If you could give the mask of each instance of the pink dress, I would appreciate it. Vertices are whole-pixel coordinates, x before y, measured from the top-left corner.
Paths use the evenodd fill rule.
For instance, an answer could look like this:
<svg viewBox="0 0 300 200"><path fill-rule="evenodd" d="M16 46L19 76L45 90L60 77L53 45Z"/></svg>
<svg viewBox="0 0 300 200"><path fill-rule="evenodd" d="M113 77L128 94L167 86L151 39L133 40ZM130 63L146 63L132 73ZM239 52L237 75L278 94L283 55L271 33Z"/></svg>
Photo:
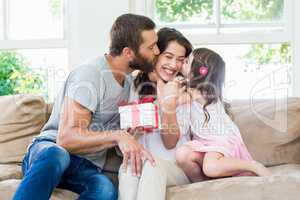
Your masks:
<svg viewBox="0 0 300 200"><path fill-rule="evenodd" d="M253 160L244 143L239 130L237 126L233 122L230 117L226 113L224 107L220 101L214 104L207 105L207 110L210 115L210 119L208 123L204 126L205 116L203 111L202 106L199 102L193 101L190 107L190 127L193 140L184 144L192 148L193 151L206 152L217 152L221 153L225 156L244 160Z"/></svg>

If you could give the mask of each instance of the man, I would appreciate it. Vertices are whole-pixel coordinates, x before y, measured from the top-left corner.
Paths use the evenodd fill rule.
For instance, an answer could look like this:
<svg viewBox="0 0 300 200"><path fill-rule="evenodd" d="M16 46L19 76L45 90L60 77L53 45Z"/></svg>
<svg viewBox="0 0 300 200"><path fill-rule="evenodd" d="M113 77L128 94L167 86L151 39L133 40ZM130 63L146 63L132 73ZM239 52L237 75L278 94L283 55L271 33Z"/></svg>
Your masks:
<svg viewBox="0 0 300 200"><path fill-rule="evenodd" d="M123 164L127 166L127 161L131 159L132 173L140 175L142 159L147 159L154 165L153 157L131 136L125 131L117 129L119 125L118 103L128 99L131 80L127 74L135 69L152 72L155 59L159 52L157 45L157 36L154 29L155 25L153 21L146 17L132 14L126 14L117 18L110 31L111 42L109 53L78 67L71 72L66 81L62 90L56 99L52 113L49 120L42 130L41 134L31 144L23 161L23 171L24 177L13 199L40 200L49 199L55 187L67 189L79 194L79 199L116 199L116 191L110 180L100 172L105 162L107 148L118 146L123 154Z"/></svg>

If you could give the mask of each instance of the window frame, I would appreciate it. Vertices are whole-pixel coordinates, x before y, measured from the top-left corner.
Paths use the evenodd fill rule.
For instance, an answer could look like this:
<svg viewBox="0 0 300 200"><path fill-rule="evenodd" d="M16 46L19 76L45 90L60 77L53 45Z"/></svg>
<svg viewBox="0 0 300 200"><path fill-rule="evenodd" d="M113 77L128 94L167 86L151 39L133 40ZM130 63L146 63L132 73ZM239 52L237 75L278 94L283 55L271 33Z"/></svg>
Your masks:
<svg viewBox="0 0 300 200"><path fill-rule="evenodd" d="M291 43L293 34L292 33L293 4L293 0L284 0L284 7L283 22L275 23L243 23L225 24L221 24L221 5L220 0L214 0L214 14L215 24L199 24L165 23L157 24L158 28L171 25L179 30L183 28L193 29L198 28L214 28L217 30L213 33L206 34L193 32L189 33L186 33L186 35L190 40L194 44L200 44L204 45L209 44L229 44L264 43L284 43L286 42ZM145 15L153 19L154 15L154 0L130 0L130 11L134 13L139 14ZM284 29L281 31L245 31L241 33L222 33L221 30L223 28L244 28L249 27L258 27L263 28L263 27L276 29L281 27Z"/></svg>

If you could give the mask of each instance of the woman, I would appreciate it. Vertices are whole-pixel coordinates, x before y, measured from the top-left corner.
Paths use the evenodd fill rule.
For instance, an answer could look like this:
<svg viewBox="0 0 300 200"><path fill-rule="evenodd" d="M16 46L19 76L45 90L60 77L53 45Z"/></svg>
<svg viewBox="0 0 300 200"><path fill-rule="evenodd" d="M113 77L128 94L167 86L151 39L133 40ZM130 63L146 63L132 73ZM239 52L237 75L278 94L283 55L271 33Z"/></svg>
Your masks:
<svg viewBox="0 0 300 200"><path fill-rule="evenodd" d="M157 45L161 53L158 58L155 68L155 72L150 74L140 73L135 77L134 84L132 88L129 100L134 101L148 95L156 95L160 106L162 123L162 129L155 130L151 133L140 135L139 141L155 158L156 165L152 166L148 161L144 163L141 175L135 175L131 173L131 169L124 170L122 165L119 172L119 200L125 200L146 199L164 200L167 186L186 184L190 182L182 170L175 164L175 151L177 147L189 140L189 132L184 125L189 123L185 122L184 119L189 119L188 116L184 117L189 112L176 113L176 107L181 106L189 106L185 105L179 105L182 100L178 96L182 97L182 88L180 89L178 81L174 80L176 76L180 71L186 59L192 51L192 47L190 43L181 33L174 29L168 28L163 28L158 31L158 41ZM177 116L181 116L179 121Z"/></svg>

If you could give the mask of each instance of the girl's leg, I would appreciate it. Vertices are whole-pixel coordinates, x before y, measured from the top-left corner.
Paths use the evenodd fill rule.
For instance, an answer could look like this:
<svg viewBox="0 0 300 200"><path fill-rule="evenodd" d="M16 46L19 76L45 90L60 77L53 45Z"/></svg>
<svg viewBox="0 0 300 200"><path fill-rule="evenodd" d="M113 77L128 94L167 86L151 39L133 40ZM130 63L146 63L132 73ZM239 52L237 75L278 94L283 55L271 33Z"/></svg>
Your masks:
<svg viewBox="0 0 300 200"><path fill-rule="evenodd" d="M207 179L203 173L202 170L202 166L204 155L204 153L198 152L194 152L190 147L186 146L180 146L176 151L176 161L178 165L185 173L192 183L193 182L198 182L203 181Z"/></svg>
<svg viewBox="0 0 300 200"><path fill-rule="evenodd" d="M224 157L224 155L220 153L214 152L209 152L205 154L203 162L203 172L206 176L214 178L231 176L236 175L244 171L252 172L258 175L259 176L270 176L271 172L265 167L260 163L255 161L249 161L232 158L228 157Z"/></svg>

